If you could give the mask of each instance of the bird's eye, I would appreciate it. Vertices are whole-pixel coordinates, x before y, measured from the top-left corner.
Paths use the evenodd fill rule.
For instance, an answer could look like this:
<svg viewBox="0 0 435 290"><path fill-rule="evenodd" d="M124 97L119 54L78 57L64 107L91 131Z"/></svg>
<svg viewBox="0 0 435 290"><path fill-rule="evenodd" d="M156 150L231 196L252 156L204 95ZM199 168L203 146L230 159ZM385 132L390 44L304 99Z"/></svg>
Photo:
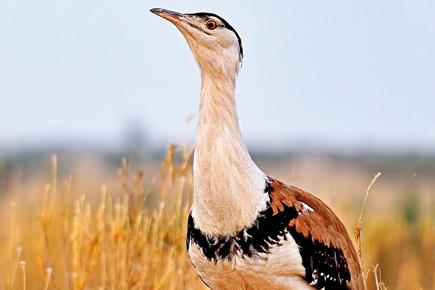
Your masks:
<svg viewBox="0 0 435 290"><path fill-rule="evenodd" d="M206 26L209 30L213 30L217 28L219 26L217 22L213 20L209 20L206 24Z"/></svg>

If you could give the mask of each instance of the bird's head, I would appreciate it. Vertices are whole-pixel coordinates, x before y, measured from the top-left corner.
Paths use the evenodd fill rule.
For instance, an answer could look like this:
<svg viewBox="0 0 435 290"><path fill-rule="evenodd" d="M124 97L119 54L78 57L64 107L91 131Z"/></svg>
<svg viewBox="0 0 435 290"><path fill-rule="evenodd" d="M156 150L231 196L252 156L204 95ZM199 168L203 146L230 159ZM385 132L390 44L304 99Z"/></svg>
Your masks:
<svg viewBox="0 0 435 290"><path fill-rule="evenodd" d="M204 12L191 14L184 14L159 8L153 8L151 12L173 23L185 37L202 72L211 74L215 77L226 75L236 75L239 69L243 56L243 50L240 37L233 27L226 21L218 15Z"/></svg>

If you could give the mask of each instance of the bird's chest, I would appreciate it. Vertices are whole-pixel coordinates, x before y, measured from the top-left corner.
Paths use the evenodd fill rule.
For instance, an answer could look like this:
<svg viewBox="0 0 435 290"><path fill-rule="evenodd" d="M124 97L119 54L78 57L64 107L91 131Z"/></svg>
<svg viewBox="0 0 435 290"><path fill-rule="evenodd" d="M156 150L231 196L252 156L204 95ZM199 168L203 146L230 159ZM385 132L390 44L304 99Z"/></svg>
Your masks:
<svg viewBox="0 0 435 290"><path fill-rule="evenodd" d="M254 286L255 285L259 285L265 282L265 279L255 275L255 268L251 267L243 258L236 256L230 259L210 260L207 258L198 246L193 245L189 250L189 256L192 262L203 282L212 289L226 290L257 289L262 289Z"/></svg>
<svg viewBox="0 0 435 290"><path fill-rule="evenodd" d="M294 241L289 236L282 240L282 243L271 246L267 252L255 252L255 245L246 245L245 249L237 248L241 245L223 245L207 248L202 248L200 244L190 241L188 253L190 258L200 277L211 289L224 290L241 290L268 289L272 290L291 289L313 289L305 284L300 277L304 275L305 271L302 265L300 255L297 247ZM210 258L213 256L217 258Z"/></svg>

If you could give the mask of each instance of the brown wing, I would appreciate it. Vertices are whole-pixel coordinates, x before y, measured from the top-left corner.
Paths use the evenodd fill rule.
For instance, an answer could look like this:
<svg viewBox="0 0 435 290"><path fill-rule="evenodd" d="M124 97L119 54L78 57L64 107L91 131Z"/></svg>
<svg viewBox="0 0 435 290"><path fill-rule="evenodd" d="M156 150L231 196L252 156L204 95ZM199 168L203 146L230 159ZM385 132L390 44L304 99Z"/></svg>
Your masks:
<svg viewBox="0 0 435 290"><path fill-rule="evenodd" d="M343 289L348 289L357 290L364 289L364 281L359 260L351 240L344 226L332 210L319 199L312 195L298 188L286 185L274 179L270 179L269 187L269 192L271 200L270 204L275 216L287 210L294 209L298 212L297 218L291 220L288 226L289 230L299 247L306 273L305 280L316 289L334 290Z"/></svg>

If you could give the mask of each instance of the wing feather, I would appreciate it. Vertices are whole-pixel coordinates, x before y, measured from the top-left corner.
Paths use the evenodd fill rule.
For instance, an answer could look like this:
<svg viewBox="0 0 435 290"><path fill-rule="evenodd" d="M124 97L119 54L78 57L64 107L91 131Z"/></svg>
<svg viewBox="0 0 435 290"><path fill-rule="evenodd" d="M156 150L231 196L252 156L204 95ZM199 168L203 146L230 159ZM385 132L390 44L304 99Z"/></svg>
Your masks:
<svg viewBox="0 0 435 290"><path fill-rule="evenodd" d="M305 280L316 289L334 290L343 289L349 289L356 290L364 289L364 281L359 260L351 240L344 226L339 219L330 208L319 199L307 192L295 187L286 185L274 179L269 179L269 185L270 205L275 216L290 208L296 209L298 213L297 217L291 220L288 226L289 231L292 235L299 247L303 262L306 271Z"/></svg>

